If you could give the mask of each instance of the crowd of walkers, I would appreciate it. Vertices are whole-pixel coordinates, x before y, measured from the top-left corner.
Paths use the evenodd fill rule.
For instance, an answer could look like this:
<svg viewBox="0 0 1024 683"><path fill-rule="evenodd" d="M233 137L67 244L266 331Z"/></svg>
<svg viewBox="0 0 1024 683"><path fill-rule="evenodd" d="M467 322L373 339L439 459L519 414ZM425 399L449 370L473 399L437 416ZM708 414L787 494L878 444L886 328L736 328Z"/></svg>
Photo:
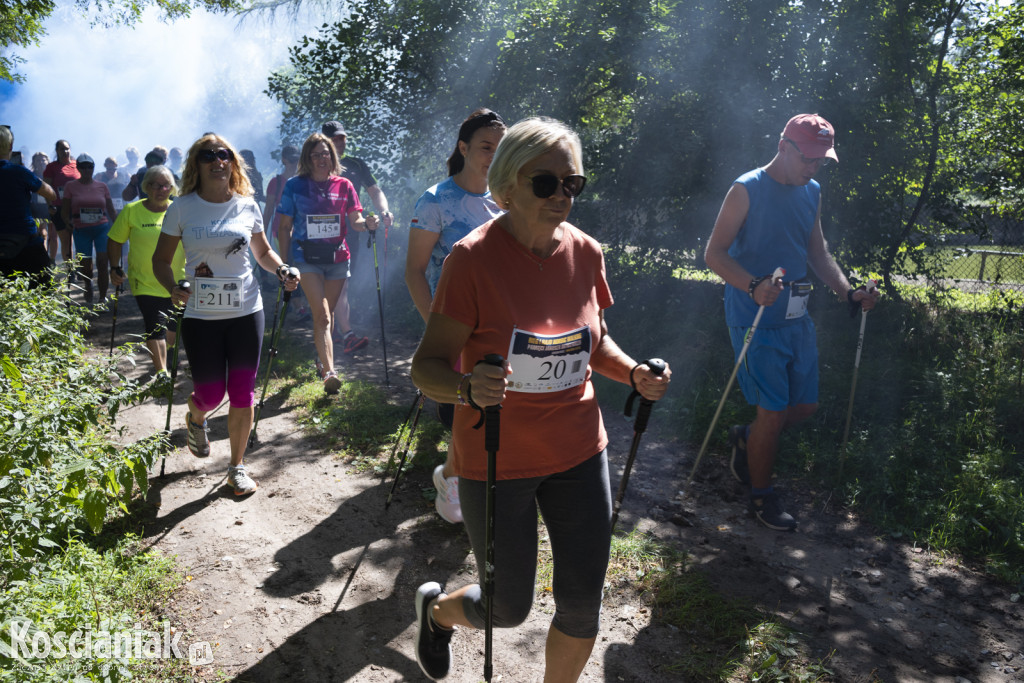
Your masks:
<svg viewBox="0 0 1024 683"><path fill-rule="evenodd" d="M437 512L446 522L463 524L477 562L479 581L451 588L430 580L411 595L416 615L415 657L426 677L443 680L452 668L451 640L457 627L486 630L485 677L490 678L490 629L514 627L526 619L532 606L538 548L537 515L545 522L553 551L555 612L546 639L544 681L576 681L590 657L600 626L602 596L614 522L607 451L608 440L592 379L594 372L629 386L648 406L666 394L673 373L663 360L636 360L614 342L604 313L613 303L600 244L567 219L588 183L578 134L561 122L538 116L508 126L498 113L481 107L460 122L446 177L422 193L409 220L405 282L426 327L411 364L411 380L422 394L437 403L439 419L452 431L446 460L433 470ZM42 278L59 250L67 261L74 245L86 301L107 296L108 284L129 288L138 302L157 379L168 380L168 349L180 334L193 379L185 417L188 450L201 459L212 454L207 416L228 396L228 483L239 496L258 489L243 460L252 424L265 318L257 270L266 271L285 291L302 291L312 318L315 364L325 394L336 395L342 385L335 363L335 343L347 354L366 346L367 338L352 331L347 291L357 253L348 236L394 224L387 199L365 161L345 155L347 134L338 121L329 121L298 145L285 145L266 192L251 155L215 133L204 133L185 152L156 147L138 165L138 151L130 147L125 168L109 156L100 175L90 154L73 157L69 141L57 140L54 161L36 153L29 169L12 162L13 133L0 127L0 263L4 276L19 270ZM741 390L756 413L751 423L728 428L731 472L749 489L748 510L768 529L792 530L798 526L771 485L779 433L814 413L817 403L817 349L807 307L810 269L855 312L873 309L878 291L852 287L829 252L821 230L820 186L813 176L837 158L832 124L806 113L786 122L771 162L736 179L727 194L706 249L706 262L726 283L725 308ZM365 189L375 210L364 217L359 193Z"/></svg>

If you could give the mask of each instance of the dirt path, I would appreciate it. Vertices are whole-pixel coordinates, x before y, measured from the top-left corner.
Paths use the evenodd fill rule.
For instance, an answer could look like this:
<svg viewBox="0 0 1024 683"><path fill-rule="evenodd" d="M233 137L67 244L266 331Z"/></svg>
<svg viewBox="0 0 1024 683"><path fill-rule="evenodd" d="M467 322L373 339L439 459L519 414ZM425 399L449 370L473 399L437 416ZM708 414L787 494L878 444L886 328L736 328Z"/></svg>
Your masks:
<svg viewBox="0 0 1024 683"><path fill-rule="evenodd" d="M405 478L389 510L383 508L387 490L378 478L354 473L305 439L279 397L270 397L259 427L260 445L246 457L252 474L262 485L256 495L238 500L226 486L226 410L210 418L213 453L207 460L194 459L184 447L184 401L190 386L180 379L172 419L176 449L167 462L167 478L152 477L147 542L176 559L189 581L165 611L184 632L183 645L205 640L213 645L214 663L194 668L195 681L213 680L223 675L238 681L379 681L424 680L415 662L413 595L418 584L433 579L453 588L475 580L474 565L464 531L439 519L421 492L430 486L429 473L418 469ZM816 659L835 652L829 666L838 681L1024 682L1023 603L1012 601L1010 591L950 558L882 539L852 515L822 510L815 491L790 490L785 493L801 523L799 532L785 535L760 529L746 515L742 490L731 480L721 458L711 454L684 498L679 495L695 454L681 444L658 440L654 429L668 417L656 411L638 457L620 525L641 527L685 550L723 593L749 597L778 614L811 641ZM688 642L675 628L651 623L649 610L632 590L613 590L606 599L602 631L582 681L676 681L658 669ZM538 681L542 679L544 637L553 609L549 595L541 595L524 626L495 634L495 681ZM483 633L462 630L453 641L455 665L449 681L479 681L482 676ZM414 341L396 336L388 339L393 402L405 406L412 400L407 368ZM605 406L615 490L633 433L617 406ZM131 438L163 429L167 405L152 401L122 414ZM345 375L383 384L379 337L343 370ZM117 335L142 331L132 299L124 298ZM105 352L110 336L110 315L97 319L89 338ZM298 329L288 341L310 346L307 329ZM147 361L135 373L149 371Z"/></svg>

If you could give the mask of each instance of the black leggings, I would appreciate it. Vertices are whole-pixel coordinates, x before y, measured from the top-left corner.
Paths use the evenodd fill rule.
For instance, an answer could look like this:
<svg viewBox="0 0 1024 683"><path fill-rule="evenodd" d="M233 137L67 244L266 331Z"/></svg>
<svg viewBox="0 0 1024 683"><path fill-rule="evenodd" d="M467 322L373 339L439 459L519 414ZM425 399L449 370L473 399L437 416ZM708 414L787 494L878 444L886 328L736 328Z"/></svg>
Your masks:
<svg viewBox="0 0 1024 683"><path fill-rule="evenodd" d="M552 625L567 636L578 638L594 638L599 631L601 604L611 541L611 501L606 450L566 471L542 477L496 481L495 516L494 624L498 627L510 627L523 623L532 608L537 562L537 511L539 506L550 538L554 564L553 593L556 607ZM486 482L459 477L459 495L465 523L479 568L485 567L485 540ZM486 615L482 592L477 586L465 595L464 609L468 620L478 628L484 628ZM503 458L511 458L515 455L498 452L498 469Z"/></svg>
<svg viewBox="0 0 1024 683"><path fill-rule="evenodd" d="M162 297L151 295L137 295L135 299L143 318L147 341L165 340L167 331L176 331L176 320L174 314L174 309L171 297Z"/></svg>
<svg viewBox="0 0 1024 683"><path fill-rule="evenodd" d="M264 331L264 312L260 310L251 314L235 318L210 320L186 318L182 321L182 338L190 364L194 387L192 398L193 403L198 410L205 412L212 410L218 405L227 391L231 407L241 408L254 406L255 388Z"/></svg>

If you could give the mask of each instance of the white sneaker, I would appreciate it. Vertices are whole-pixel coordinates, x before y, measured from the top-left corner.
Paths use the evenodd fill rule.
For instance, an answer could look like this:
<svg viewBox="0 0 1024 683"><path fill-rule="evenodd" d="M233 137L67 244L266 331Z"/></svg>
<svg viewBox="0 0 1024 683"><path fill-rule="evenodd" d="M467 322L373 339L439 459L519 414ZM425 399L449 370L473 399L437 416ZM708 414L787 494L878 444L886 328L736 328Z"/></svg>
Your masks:
<svg viewBox="0 0 1024 683"><path fill-rule="evenodd" d="M444 465L442 464L436 467L433 473L433 481L437 494L435 501L435 505L438 513L444 520L454 524L461 523L463 519L458 491L458 477L445 478L443 474Z"/></svg>
<svg viewBox="0 0 1024 683"><path fill-rule="evenodd" d="M237 466L229 466L228 471L227 481L234 489L235 495L245 495L250 494L256 491L259 484L248 475L244 463Z"/></svg>

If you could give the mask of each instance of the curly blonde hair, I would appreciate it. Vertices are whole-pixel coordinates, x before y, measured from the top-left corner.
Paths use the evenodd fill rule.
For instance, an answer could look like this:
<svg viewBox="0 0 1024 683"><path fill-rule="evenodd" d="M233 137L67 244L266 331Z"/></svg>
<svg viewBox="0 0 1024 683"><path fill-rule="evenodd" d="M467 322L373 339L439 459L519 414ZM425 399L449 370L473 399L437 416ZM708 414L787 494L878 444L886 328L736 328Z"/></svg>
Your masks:
<svg viewBox="0 0 1024 683"><path fill-rule="evenodd" d="M184 196L199 191L200 187L199 163L197 157L198 153L205 145L214 144L228 150L232 155L231 174L229 185L230 191L235 194L248 197L254 195L254 189L247 175L248 166L231 144L223 138L213 133L207 133L193 143L188 151L185 166L182 172L180 195Z"/></svg>

